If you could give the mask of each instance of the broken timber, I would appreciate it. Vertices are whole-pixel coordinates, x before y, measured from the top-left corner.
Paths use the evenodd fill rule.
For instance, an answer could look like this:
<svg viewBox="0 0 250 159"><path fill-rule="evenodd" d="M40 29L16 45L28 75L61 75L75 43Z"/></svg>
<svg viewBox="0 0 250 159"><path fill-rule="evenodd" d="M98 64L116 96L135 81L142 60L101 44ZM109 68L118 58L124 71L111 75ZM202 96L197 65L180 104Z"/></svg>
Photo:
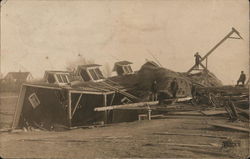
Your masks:
<svg viewBox="0 0 250 159"><path fill-rule="evenodd" d="M248 132L249 134L250 130L250 129L237 126L223 124L211 123L209 124L216 127L226 128L229 129L236 130L244 132Z"/></svg>
<svg viewBox="0 0 250 159"><path fill-rule="evenodd" d="M98 111L103 111L116 109L130 107L137 107L149 105L149 106L153 105L157 105L158 103L158 101L152 101L150 102L144 102L134 103L121 105L117 105L104 107L98 107L93 110Z"/></svg>

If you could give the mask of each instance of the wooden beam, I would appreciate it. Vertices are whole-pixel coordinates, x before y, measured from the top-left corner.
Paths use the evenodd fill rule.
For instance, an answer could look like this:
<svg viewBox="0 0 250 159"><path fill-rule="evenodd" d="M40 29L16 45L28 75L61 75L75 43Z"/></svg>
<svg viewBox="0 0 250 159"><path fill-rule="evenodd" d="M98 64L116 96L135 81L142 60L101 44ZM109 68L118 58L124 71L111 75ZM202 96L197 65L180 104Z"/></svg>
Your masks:
<svg viewBox="0 0 250 159"><path fill-rule="evenodd" d="M86 94L90 94L101 95L106 94L108 93L102 92L97 92L91 91L77 90L70 90L71 93L79 93ZM112 92L114 92L113 90Z"/></svg>
<svg viewBox="0 0 250 159"><path fill-rule="evenodd" d="M82 97L82 95L81 93L78 99L76 104L72 113L72 118L77 108Z"/></svg>
<svg viewBox="0 0 250 159"><path fill-rule="evenodd" d="M130 107L135 107L146 106L147 104L150 105L156 105L160 102L156 101L151 101L153 102L144 102L134 103L121 105L117 105L104 107L98 107L93 110L98 111L103 111L116 109Z"/></svg>
<svg viewBox="0 0 250 159"><path fill-rule="evenodd" d="M20 91L18 99L15 110L14 118L12 124L12 129L14 129L18 127L19 122L23 107L24 101L25 96L27 87L26 85L22 85Z"/></svg>
<svg viewBox="0 0 250 159"><path fill-rule="evenodd" d="M122 90L107 83L103 82L102 84L111 89L125 96L136 100L136 101L140 101L141 100L137 97L127 92L123 91Z"/></svg>
<svg viewBox="0 0 250 159"><path fill-rule="evenodd" d="M57 87L53 87L52 85L52 87L48 86L37 85L31 84L23 84L23 86L27 86L40 88L51 89L61 90L62 88Z"/></svg>
<svg viewBox="0 0 250 159"><path fill-rule="evenodd" d="M208 56L206 59L206 69L208 69Z"/></svg>
<svg viewBox="0 0 250 159"><path fill-rule="evenodd" d="M207 53L206 54L205 56L201 58L200 63L204 60L218 47L226 40L234 33L236 33L242 40L242 37L240 36L238 31L234 28L232 28L232 30L220 41ZM194 69L196 65L195 65L186 72L189 73Z"/></svg>

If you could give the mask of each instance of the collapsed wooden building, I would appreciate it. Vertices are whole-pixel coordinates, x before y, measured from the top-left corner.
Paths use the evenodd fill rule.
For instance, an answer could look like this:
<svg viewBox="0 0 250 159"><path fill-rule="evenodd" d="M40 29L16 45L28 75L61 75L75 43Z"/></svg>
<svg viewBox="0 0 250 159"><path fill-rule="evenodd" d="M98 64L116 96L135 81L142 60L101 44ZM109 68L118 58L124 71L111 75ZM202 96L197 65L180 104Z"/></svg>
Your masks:
<svg viewBox="0 0 250 159"><path fill-rule="evenodd" d="M159 100L163 100L172 98L170 87L170 84L173 79L176 79L179 86L177 97L180 98L190 97L191 93L192 81L184 75L161 67L151 61L147 61L138 72L134 72L130 69L129 73L119 74L116 76L109 78L104 78L100 69L101 65L93 64L78 66L77 70L74 73L65 71L46 71L44 77L44 81L26 83L22 85L17 105L13 124L13 128L30 126L41 127L49 130L56 126L75 127L73 126L91 125L99 122L110 123L134 121L138 119L138 115L143 112L143 109L130 109L132 103L138 106L157 104L159 101L151 101L150 97L151 93L151 86L154 81L157 81L159 89ZM126 65L118 65L118 67L126 67L132 63L126 61ZM124 109L124 104L127 104L127 109Z"/></svg>
<svg viewBox="0 0 250 159"><path fill-rule="evenodd" d="M139 99L128 92L130 90L114 82L104 78L100 70L99 69L100 65L87 65L83 66L79 66L77 72L83 80L79 81L71 81L72 79L69 72L61 71L45 71L44 81L28 83L23 84L20 93L15 113L15 117L13 123L13 128L29 126L42 127L46 129L51 129L57 125L61 125L67 127L86 125L92 124L96 122L104 121L105 123L136 120L137 116L135 115L122 115L105 111L103 112L98 112L94 111L94 108L112 105L119 105L139 101Z"/></svg>

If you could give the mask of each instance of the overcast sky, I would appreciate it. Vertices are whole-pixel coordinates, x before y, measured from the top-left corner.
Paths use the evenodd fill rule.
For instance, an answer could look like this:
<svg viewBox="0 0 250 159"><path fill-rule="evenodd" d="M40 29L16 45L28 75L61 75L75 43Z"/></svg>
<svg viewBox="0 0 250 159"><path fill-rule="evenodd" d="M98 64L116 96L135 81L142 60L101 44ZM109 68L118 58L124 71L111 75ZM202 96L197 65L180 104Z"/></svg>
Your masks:
<svg viewBox="0 0 250 159"><path fill-rule="evenodd" d="M45 70L64 70L68 63L77 60L79 54L88 59L94 60L96 63L104 65L108 63L112 67L114 62L118 59L134 62L133 69L139 69L146 59L152 59L150 52L156 56L164 67L177 71L184 72L188 70L194 63L194 53L198 51L202 56L206 53L218 42L235 27L243 36L244 40L237 40L229 39L218 48L209 58L208 68L225 84L231 84L237 80L242 69L248 73L249 52L248 39L249 30L248 23L248 0L175 0L142 0L138 1L122 0L91 1L83 0L68 1L64 0L55 0L51 1L43 0L8 0L1 8L1 53L2 57L1 61L2 71L5 74L10 71L29 71L36 77L42 77Z"/></svg>

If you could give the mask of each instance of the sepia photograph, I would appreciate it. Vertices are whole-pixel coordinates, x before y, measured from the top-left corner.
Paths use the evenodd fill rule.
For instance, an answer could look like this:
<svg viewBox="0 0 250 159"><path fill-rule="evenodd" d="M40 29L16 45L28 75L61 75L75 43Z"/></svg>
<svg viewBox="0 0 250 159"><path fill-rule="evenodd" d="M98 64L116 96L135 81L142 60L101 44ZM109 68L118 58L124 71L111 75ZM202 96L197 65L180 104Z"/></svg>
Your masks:
<svg viewBox="0 0 250 159"><path fill-rule="evenodd" d="M246 159L250 157L249 92L249 0L244 0L1 0L0 33L0 158L7 159L50 159L115 158L150 158L179 159Z"/></svg>

